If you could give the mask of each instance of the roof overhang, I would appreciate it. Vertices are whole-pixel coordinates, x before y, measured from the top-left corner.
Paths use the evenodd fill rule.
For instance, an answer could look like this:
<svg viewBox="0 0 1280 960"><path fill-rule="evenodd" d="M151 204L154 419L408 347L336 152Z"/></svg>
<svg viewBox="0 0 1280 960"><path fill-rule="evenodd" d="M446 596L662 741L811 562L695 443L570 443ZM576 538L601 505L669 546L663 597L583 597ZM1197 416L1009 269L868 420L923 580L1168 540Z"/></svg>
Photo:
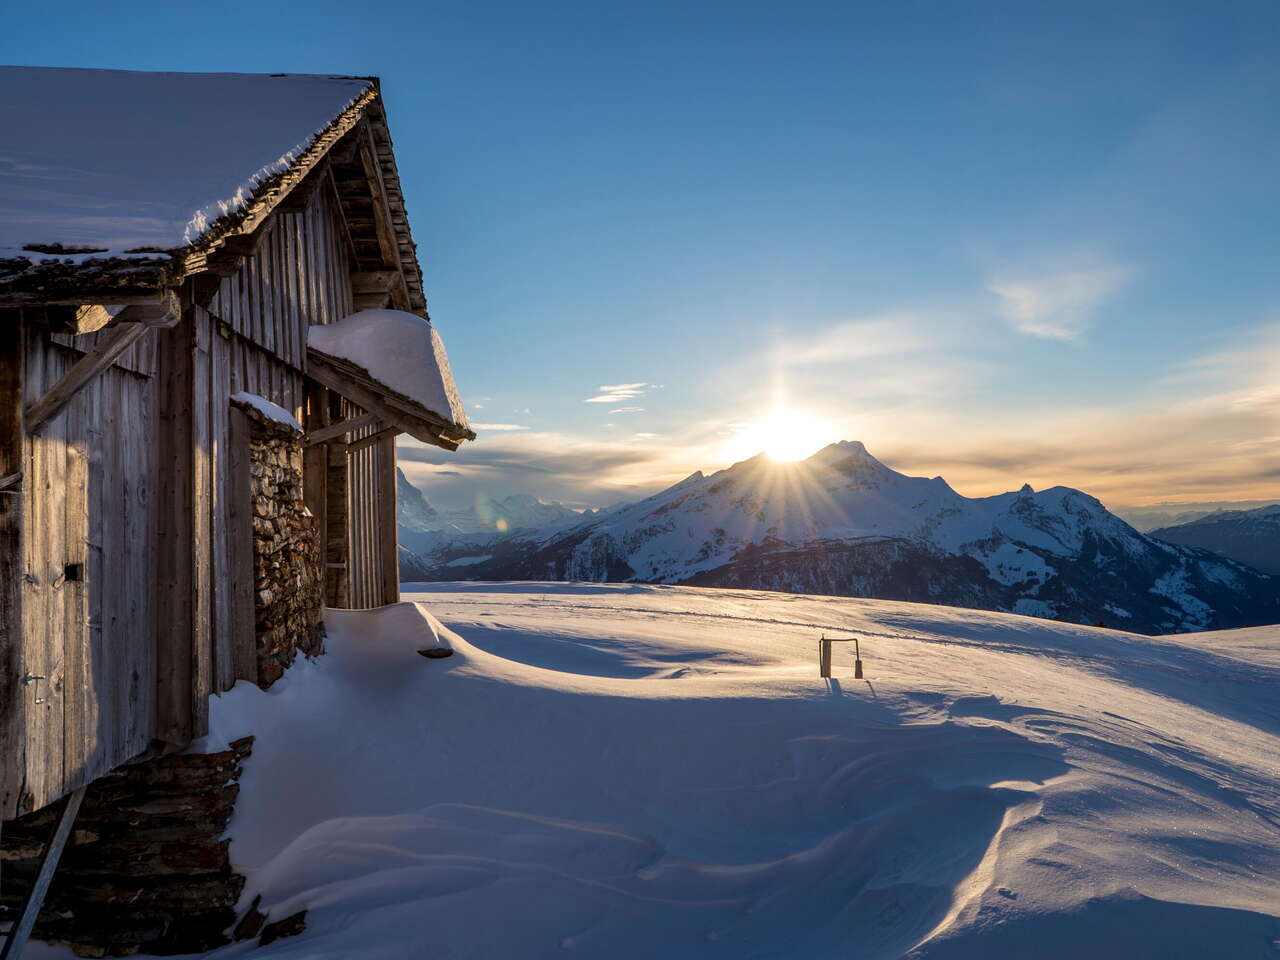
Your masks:
<svg viewBox="0 0 1280 960"><path fill-rule="evenodd" d="M310 348L308 352L308 377L337 393L386 424L423 442L454 452L465 440L474 440L476 435L470 428L450 422L416 401L378 381L365 369L347 360Z"/></svg>

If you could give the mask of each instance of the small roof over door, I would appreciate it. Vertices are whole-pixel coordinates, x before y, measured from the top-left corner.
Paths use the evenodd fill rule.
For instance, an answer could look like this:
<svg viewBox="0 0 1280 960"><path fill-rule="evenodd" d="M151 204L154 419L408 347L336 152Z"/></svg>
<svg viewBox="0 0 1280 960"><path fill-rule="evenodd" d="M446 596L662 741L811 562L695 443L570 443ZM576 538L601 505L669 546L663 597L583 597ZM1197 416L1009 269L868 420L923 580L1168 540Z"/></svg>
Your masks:
<svg viewBox="0 0 1280 960"><path fill-rule="evenodd" d="M424 442L455 451L463 441L475 439L456 388L442 340L429 319L399 310L361 310L334 324L311 326L308 337L308 376L390 425Z"/></svg>

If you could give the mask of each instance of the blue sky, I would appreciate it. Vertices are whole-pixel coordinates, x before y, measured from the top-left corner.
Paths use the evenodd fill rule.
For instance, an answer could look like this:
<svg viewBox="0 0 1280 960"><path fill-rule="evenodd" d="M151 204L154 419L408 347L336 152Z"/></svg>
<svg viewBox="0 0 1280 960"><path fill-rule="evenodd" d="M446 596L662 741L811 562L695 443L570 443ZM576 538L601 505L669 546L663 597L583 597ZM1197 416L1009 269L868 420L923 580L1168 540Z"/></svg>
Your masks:
<svg viewBox="0 0 1280 960"><path fill-rule="evenodd" d="M481 439L457 457L403 446L404 467L441 504L520 491L592 506L647 492L696 470L720 467L785 431L795 446L858 438L886 462L913 473L944 476L968 495L1065 482L1099 495L1110 505L1280 496L1280 270L1280 8L1273 3L497 4L235 4L15 5L6 11L0 62L207 71L379 74L431 302Z"/></svg>

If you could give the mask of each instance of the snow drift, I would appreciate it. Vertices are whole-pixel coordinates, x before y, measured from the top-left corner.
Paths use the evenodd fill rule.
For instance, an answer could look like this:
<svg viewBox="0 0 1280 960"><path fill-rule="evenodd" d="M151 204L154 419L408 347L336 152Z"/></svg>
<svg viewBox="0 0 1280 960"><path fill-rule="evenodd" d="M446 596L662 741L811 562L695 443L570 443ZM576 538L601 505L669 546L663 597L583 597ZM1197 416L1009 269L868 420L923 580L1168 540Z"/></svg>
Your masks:
<svg viewBox="0 0 1280 960"><path fill-rule="evenodd" d="M411 588L422 609L330 613L329 655L296 665L267 693L245 683L212 703L213 739L257 735L231 831L231 856L274 919L307 908L307 931L251 955L312 958L701 957L1013 958L1275 956L1280 898L1280 703L1274 695L1280 627L1197 638L1154 638L991 613L891 602L636 585L448 584ZM816 641L821 632L860 635L868 680L854 682L848 652L837 650L834 680L817 678ZM438 638L455 648L452 659L427 661L415 652ZM245 944L212 955L241 956Z"/></svg>

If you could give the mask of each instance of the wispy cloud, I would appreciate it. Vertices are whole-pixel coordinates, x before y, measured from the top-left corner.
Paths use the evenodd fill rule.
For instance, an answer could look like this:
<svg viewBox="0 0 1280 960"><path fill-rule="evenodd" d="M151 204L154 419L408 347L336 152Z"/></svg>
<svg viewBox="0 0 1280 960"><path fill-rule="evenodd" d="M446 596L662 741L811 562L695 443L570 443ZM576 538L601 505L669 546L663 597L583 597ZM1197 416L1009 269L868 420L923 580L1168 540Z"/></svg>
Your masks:
<svg viewBox="0 0 1280 960"><path fill-rule="evenodd" d="M645 408L638 406L626 406L613 409L608 412L611 414L631 414L644 412Z"/></svg>
<svg viewBox="0 0 1280 960"><path fill-rule="evenodd" d="M1031 277L999 277L989 280L988 289L1000 298L1002 313L1015 329L1027 335L1063 341L1077 341L1089 327L1094 313L1104 300L1117 291L1129 277L1128 268L1112 266L1092 269L1050 273Z"/></svg>
<svg viewBox="0 0 1280 960"><path fill-rule="evenodd" d="M530 429L526 425L503 423L476 423L472 424L473 428L479 431L493 432L494 431L521 431Z"/></svg>
<svg viewBox="0 0 1280 960"><path fill-rule="evenodd" d="M791 338L778 348L776 359L784 365L793 366L825 364L915 352L927 346L927 339L915 317L910 315L887 315L852 320L831 327L815 335L801 338Z"/></svg>
<svg viewBox="0 0 1280 960"><path fill-rule="evenodd" d="M651 389L655 389L655 385L645 382L611 385L603 385L598 388L595 396L584 399L585 403L607 403L616 404L636 400L645 395Z"/></svg>

